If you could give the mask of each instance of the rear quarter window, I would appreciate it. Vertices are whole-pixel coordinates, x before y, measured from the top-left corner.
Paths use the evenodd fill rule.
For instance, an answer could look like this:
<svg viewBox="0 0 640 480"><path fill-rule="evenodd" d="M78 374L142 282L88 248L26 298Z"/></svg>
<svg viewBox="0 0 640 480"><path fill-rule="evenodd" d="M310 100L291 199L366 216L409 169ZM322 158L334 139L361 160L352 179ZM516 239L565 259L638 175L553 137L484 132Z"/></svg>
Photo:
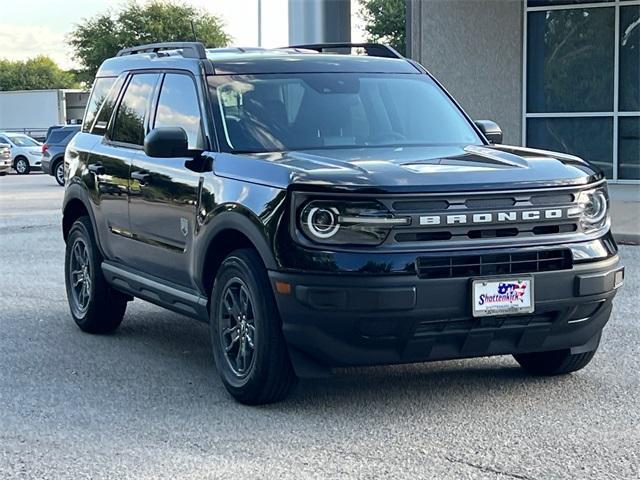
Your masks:
<svg viewBox="0 0 640 480"><path fill-rule="evenodd" d="M46 143L51 144L56 144L63 143L64 140L73 133L73 131L56 129L52 131L48 138L47 137Z"/></svg>
<svg viewBox="0 0 640 480"><path fill-rule="evenodd" d="M116 80L116 77L104 77L100 78L96 78L89 101L86 108L85 115L82 127L82 132L89 132L111 88L114 84Z"/></svg>

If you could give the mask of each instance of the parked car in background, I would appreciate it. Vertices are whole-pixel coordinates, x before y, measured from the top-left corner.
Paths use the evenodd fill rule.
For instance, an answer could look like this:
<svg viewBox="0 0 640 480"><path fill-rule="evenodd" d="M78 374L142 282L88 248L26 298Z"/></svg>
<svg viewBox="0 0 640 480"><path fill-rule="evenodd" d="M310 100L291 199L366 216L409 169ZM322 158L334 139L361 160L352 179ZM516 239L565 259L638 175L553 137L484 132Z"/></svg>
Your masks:
<svg viewBox="0 0 640 480"><path fill-rule="evenodd" d="M0 143L10 145L11 153L12 167L16 170L18 174L28 174L34 168L40 168L42 156L41 149L41 143L27 135L20 133L4 132L0 132Z"/></svg>
<svg viewBox="0 0 640 480"><path fill-rule="evenodd" d="M53 125L47 128L46 134L44 136L43 141L44 141L49 138L53 130L62 129L66 127L70 127L75 125L80 126L82 122L73 120L66 124L63 124Z"/></svg>
<svg viewBox="0 0 640 480"><path fill-rule="evenodd" d="M71 140L80 130L80 125L69 125L56 128L50 128L47 138L41 148L42 158L42 171L54 176L59 185L64 186L64 158L65 148Z"/></svg>
<svg viewBox="0 0 640 480"><path fill-rule="evenodd" d="M11 157L11 150L9 144L0 144L0 176L4 176L12 168Z"/></svg>

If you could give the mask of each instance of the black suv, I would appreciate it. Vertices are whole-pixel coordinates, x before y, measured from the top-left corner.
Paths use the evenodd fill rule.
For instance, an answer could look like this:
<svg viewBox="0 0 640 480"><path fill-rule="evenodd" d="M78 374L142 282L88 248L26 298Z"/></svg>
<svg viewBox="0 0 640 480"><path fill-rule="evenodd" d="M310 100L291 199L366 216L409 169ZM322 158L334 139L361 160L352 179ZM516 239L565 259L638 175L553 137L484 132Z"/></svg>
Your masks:
<svg viewBox="0 0 640 480"><path fill-rule="evenodd" d="M73 318L82 330L93 333L112 332L122 321L128 300L137 297L209 323L215 363L227 389L240 403L261 404L285 398L298 377L324 376L339 366L392 364L512 353L525 370L546 376L583 368L593 357L624 274L610 230L607 190L603 174L585 161L569 155L502 145L500 128L488 121L473 122L424 67L379 44L324 44L274 49L207 49L197 42L132 47L105 61L97 74L81 132L70 142L65 155L66 186L63 221L67 294Z"/></svg>
<svg viewBox="0 0 640 480"><path fill-rule="evenodd" d="M42 161L41 165L42 171L54 177L60 186L64 186L64 155L66 147L70 142L74 135L80 131L80 126L76 125L65 125L67 126L50 127L49 132L42 147Z"/></svg>

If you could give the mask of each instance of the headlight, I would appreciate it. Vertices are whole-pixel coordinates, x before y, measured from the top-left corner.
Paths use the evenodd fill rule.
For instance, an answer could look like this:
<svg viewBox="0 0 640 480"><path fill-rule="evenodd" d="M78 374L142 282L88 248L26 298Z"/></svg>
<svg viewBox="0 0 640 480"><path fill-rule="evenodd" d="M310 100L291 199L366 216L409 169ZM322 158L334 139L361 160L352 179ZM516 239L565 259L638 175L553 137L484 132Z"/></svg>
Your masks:
<svg viewBox="0 0 640 480"><path fill-rule="evenodd" d="M584 232L588 232L602 228L607 224L608 218L608 197L606 188L597 188L580 192L577 200L578 206L572 211L579 213L581 226Z"/></svg>
<svg viewBox="0 0 640 480"><path fill-rule="evenodd" d="M307 238L317 243L348 245L378 245L383 243L392 227L399 225L410 225L410 217L395 217L380 203L373 201L356 201L352 202L328 201L322 201L311 201L302 207L299 217L299 227Z"/></svg>

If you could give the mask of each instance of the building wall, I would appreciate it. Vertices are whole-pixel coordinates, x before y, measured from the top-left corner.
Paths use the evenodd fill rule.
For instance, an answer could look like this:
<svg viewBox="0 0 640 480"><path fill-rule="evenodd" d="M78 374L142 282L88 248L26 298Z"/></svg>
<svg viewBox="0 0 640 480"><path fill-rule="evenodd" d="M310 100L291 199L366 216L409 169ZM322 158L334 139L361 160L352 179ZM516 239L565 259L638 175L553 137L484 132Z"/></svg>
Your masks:
<svg viewBox="0 0 640 480"><path fill-rule="evenodd" d="M516 0L409 0L408 6L409 26L409 55L427 68L457 100L473 119L491 119L502 127L505 143L522 145L522 73L523 1Z"/></svg>
<svg viewBox="0 0 640 480"><path fill-rule="evenodd" d="M289 39L289 45L335 42L349 42L351 38L351 2L347 0L289 0L288 5Z"/></svg>

